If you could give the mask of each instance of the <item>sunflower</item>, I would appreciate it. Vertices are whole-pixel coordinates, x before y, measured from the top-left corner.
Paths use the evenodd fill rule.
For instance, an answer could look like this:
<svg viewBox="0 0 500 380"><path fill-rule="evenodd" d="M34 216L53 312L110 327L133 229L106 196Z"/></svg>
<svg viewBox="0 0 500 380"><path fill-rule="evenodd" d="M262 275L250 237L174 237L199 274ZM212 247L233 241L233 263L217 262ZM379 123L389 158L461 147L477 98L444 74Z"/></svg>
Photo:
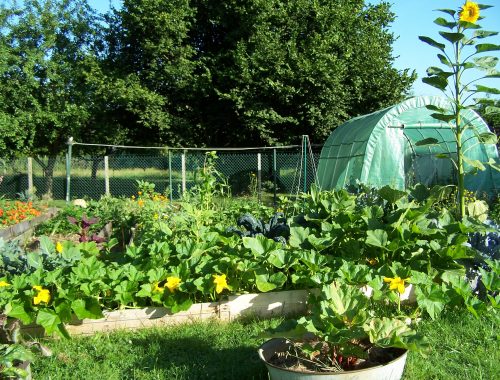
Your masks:
<svg viewBox="0 0 500 380"><path fill-rule="evenodd" d="M480 10L478 4L474 2L470 1L466 1L461 10L459 13L460 21L475 23L478 19L480 14Z"/></svg>

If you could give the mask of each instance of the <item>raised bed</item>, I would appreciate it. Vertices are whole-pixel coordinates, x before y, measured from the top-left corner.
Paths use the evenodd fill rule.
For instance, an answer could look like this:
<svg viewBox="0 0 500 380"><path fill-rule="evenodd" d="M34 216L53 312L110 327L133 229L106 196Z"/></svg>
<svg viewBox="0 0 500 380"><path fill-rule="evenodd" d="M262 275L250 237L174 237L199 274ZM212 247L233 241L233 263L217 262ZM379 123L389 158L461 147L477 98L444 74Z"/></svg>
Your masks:
<svg viewBox="0 0 500 380"><path fill-rule="evenodd" d="M3 238L5 240L16 240L25 241L31 237L33 233L36 226L44 222L49 219L53 218L60 211L56 208L48 208L43 214L34 218L27 220L21 222L11 226L9 226L0 230L0 238Z"/></svg>
<svg viewBox="0 0 500 380"><path fill-rule="evenodd" d="M141 309L129 309L104 312L105 317L100 319L93 319L75 320L65 326L70 335L90 335L100 332L107 332L120 329L134 329L172 325L182 323L212 319L224 321L230 321L249 316L268 318L266 317L300 314L306 312L306 303L309 291L303 290L286 291L230 296L227 300L219 302L193 304L188 310L172 314L168 308L160 307L149 307ZM25 334L33 336L43 336L43 329L35 325L23 326L21 330Z"/></svg>

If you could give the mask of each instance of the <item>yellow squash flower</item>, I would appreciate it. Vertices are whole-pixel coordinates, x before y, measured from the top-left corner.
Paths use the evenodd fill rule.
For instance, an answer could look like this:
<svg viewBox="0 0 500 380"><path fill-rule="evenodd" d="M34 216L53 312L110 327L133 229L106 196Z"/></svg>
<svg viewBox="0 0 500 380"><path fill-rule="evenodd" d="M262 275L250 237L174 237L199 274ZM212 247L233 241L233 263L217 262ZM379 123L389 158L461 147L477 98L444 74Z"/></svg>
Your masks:
<svg viewBox="0 0 500 380"><path fill-rule="evenodd" d="M478 4L474 2L470 1L466 1L464 5L463 4L462 9L459 13L460 21L470 22L471 23L475 23L478 19L480 15L480 10Z"/></svg>
<svg viewBox="0 0 500 380"><path fill-rule="evenodd" d="M378 260L374 258L368 258L367 260L369 264L369 265L373 266L377 264L378 262Z"/></svg>
<svg viewBox="0 0 500 380"><path fill-rule="evenodd" d="M384 282L390 283L389 288L391 290L396 290L401 294L403 294L405 290L405 281L408 281L408 278L404 279L402 279L398 276L399 277L392 278L384 277Z"/></svg>
<svg viewBox="0 0 500 380"><path fill-rule="evenodd" d="M169 290L169 291L173 293L180 285L181 281L181 279L177 277L167 277L167 280L165 285Z"/></svg>
<svg viewBox="0 0 500 380"><path fill-rule="evenodd" d="M3 280L1 281L0 282L0 287L6 287L11 285L7 282Z"/></svg>
<svg viewBox="0 0 500 380"><path fill-rule="evenodd" d="M226 279L226 275L224 274L220 275L213 275L214 279L214 284L216 284L216 293L220 293L225 289L229 289Z"/></svg>
<svg viewBox="0 0 500 380"><path fill-rule="evenodd" d="M44 303L48 304L49 303L51 298L50 293L51 292L47 289L42 288L42 286L33 286L33 289L37 290L38 294L34 297L33 301L35 305L37 305L43 302Z"/></svg>
<svg viewBox="0 0 500 380"><path fill-rule="evenodd" d="M58 253L62 253L63 251L63 247L61 243L59 242L57 242L56 246L56 250Z"/></svg>
<svg viewBox="0 0 500 380"><path fill-rule="evenodd" d="M154 282L156 283L153 283L153 292L157 292L162 293L164 292L164 287L160 287L158 282Z"/></svg>

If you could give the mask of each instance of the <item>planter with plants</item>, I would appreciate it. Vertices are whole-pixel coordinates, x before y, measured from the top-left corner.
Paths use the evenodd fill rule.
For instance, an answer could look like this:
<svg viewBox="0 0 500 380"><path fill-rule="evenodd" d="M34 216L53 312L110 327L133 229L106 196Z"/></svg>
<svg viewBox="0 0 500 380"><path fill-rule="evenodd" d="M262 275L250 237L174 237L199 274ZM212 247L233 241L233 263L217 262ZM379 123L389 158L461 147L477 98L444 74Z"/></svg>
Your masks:
<svg viewBox="0 0 500 380"><path fill-rule="evenodd" d="M274 330L273 335L285 336L287 338L274 338L264 343L259 349L259 355L266 365L272 380L285 379L323 379L363 379L392 380L401 379L408 350L418 350L426 345L425 339L412 329L411 319L399 313L391 316L385 307L366 297L358 287L339 282L334 282L324 286L318 295L311 294L309 302L310 314L295 321L285 321L279 328Z"/></svg>

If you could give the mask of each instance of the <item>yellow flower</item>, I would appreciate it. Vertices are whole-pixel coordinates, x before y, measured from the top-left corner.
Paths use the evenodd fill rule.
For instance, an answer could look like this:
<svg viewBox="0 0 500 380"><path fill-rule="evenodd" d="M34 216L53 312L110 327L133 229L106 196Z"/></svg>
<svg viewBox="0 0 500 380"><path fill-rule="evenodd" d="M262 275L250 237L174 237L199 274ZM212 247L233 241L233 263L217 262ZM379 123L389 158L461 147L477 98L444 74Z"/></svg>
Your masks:
<svg viewBox="0 0 500 380"><path fill-rule="evenodd" d="M51 292L47 289L42 288L42 286L33 286L33 289L37 290L38 294L34 297L33 301L35 305L37 305L43 302L47 304L49 303L51 298L50 293Z"/></svg>
<svg viewBox="0 0 500 380"><path fill-rule="evenodd" d="M6 287L11 285L7 282L3 280L1 281L0 282L0 287Z"/></svg>
<svg viewBox="0 0 500 380"><path fill-rule="evenodd" d="M155 220L159 218L159 216L156 212L153 216L153 220L154 218Z"/></svg>
<svg viewBox="0 0 500 380"><path fill-rule="evenodd" d="M377 264L378 263L377 259L373 258L370 258L366 260L368 261L369 265L373 266Z"/></svg>
<svg viewBox="0 0 500 380"><path fill-rule="evenodd" d="M214 279L214 284L216 284L216 293L220 293L225 289L229 289L226 279L226 275L224 274L220 275L213 275Z"/></svg>
<svg viewBox="0 0 500 380"><path fill-rule="evenodd" d="M56 246L56 250L58 253L62 253L63 251L63 247L61 243L59 242L57 242Z"/></svg>
<svg viewBox="0 0 500 380"><path fill-rule="evenodd" d="M154 282L156 283L153 283L153 291L156 292L163 293L164 291L164 287L160 287L158 282Z"/></svg>
<svg viewBox="0 0 500 380"><path fill-rule="evenodd" d="M169 291L173 293L180 285L181 281L181 279L177 277L167 277L167 280L165 285L169 290Z"/></svg>
<svg viewBox="0 0 500 380"><path fill-rule="evenodd" d="M140 208L141 207L144 205L144 201L141 199L140 198L137 202Z"/></svg>
<svg viewBox="0 0 500 380"><path fill-rule="evenodd" d="M142 193L141 191L138 191L138 194L139 196L143 194Z"/></svg>
<svg viewBox="0 0 500 380"><path fill-rule="evenodd" d="M135 200L135 195L132 195L131 198L133 200Z"/></svg>
<svg viewBox="0 0 500 380"><path fill-rule="evenodd" d="M459 13L460 21L470 22L471 23L475 23L478 19L480 14L480 10L478 4L474 2L470 1L466 1L464 5L463 4L462 9Z"/></svg>
<svg viewBox="0 0 500 380"><path fill-rule="evenodd" d="M384 277L384 282L390 283L389 289L392 290L396 290L401 294L403 294L405 290L405 281L408 281L408 278L404 279L402 279L398 276L399 277L392 278Z"/></svg>

